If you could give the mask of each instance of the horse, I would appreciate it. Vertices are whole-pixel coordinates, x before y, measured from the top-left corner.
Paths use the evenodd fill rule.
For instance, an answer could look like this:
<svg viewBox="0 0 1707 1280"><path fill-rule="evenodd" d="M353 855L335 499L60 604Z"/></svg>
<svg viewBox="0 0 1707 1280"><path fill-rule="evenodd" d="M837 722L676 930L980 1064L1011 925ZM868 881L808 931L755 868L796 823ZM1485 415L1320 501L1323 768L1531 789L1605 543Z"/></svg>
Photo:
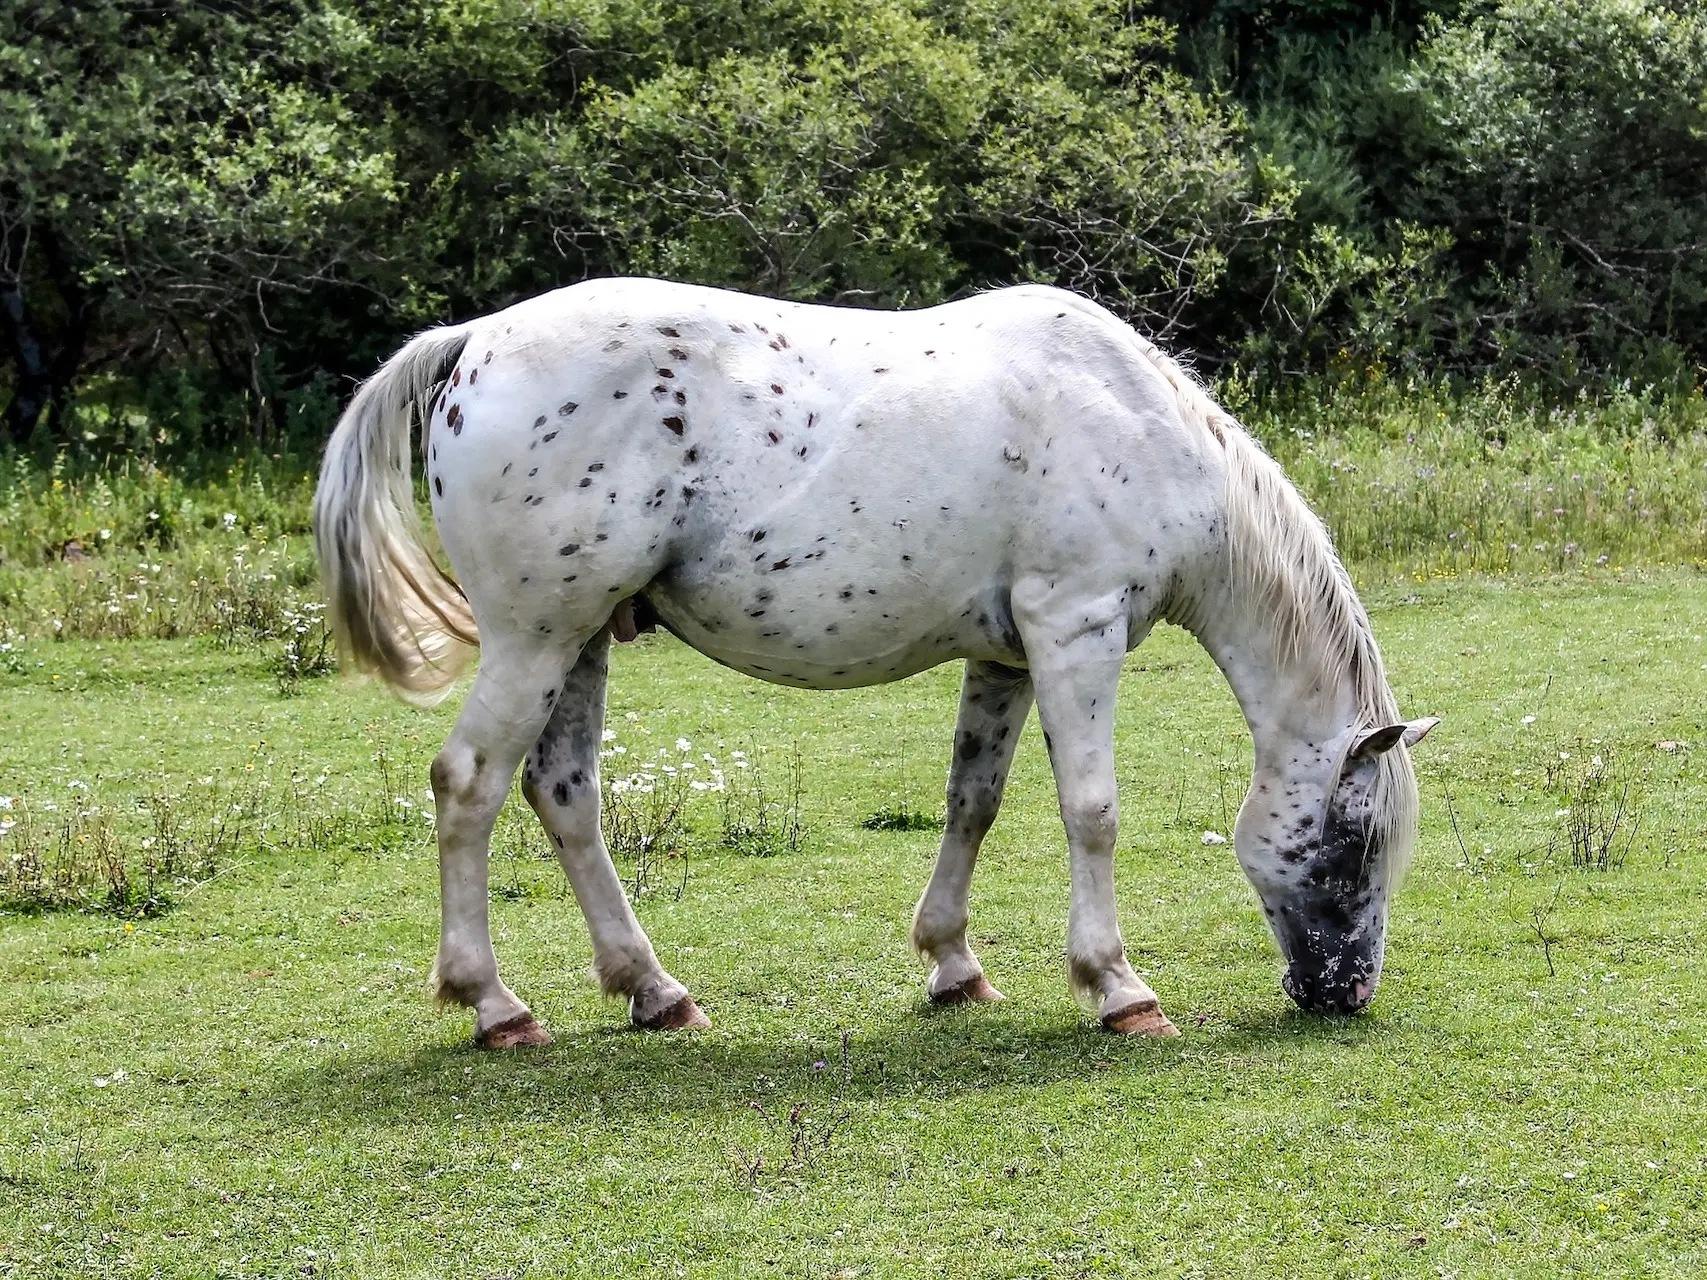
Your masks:
<svg viewBox="0 0 1707 1280"><path fill-rule="evenodd" d="M476 646L482 659L454 728L432 764L443 926L429 984L440 1004L473 1008L476 1044L499 1049L551 1043L550 1033L501 979L488 924L488 841L517 769L588 922L596 980L644 1030L709 1025L687 988L664 969L632 909L600 832L600 756L610 643L657 625L723 666L780 685L826 690L894 681L954 659L965 661L940 850L911 925L933 1003L982 1003L1001 999L967 940L970 883L981 843L997 814L1019 733L1035 701L1070 852L1068 976L1072 990L1114 1033L1178 1034L1125 955L1111 874L1119 820L1112 719L1123 659L1164 618L1191 631L1221 668L1251 728L1255 769L1231 841L1284 958L1283 990L1306 1011L1351 1015L1372 1000L1383 968L1388 902L1415 838L1418 788L1408 752L1438 721L1401 719L1368 618L1322 524L1267 453L1182 367L1105 308L1070 292L1032 285L993 290L925 309L885 311L810 305L647 278L591 279L410 340L357 390L330 438L317 488L313 521L329 616L344 660L421 702L443 697ZM425 550L412 477L412 435L419 421L431 513L454 578Z"/></svg>

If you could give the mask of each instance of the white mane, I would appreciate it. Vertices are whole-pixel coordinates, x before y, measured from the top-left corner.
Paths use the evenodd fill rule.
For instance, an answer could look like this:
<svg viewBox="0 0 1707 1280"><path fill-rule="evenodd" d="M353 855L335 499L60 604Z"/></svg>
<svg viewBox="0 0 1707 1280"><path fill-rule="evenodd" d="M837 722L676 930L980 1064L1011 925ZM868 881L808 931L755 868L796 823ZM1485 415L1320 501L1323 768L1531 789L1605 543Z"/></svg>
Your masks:
<svg viewBox="0 0 1707 1280"><path fill-rule="evenodd" d="M1233 589L1247 608L1274 618L1281 661L1316 663L1327 681L1350 680L1355 695L1361 729L1400 723L1399 712L1369 620L1323 523L1260 444L1177 362L1139 336L1139 349L1174 389L1183 418L1202 427L1222 448L1227 462L1227 537ZM1401 746L1381 754L1372 798L1376 822L1395 880L1407 864L1417 830L1417 786L1408 751Z"/></svg>

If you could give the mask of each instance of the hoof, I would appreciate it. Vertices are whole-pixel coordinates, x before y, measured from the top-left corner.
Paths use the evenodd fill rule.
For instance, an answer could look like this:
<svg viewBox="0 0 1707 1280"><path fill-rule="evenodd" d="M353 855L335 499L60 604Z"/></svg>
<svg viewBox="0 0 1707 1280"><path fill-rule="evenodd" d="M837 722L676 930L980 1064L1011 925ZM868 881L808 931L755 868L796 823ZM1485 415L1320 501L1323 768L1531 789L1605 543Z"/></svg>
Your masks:
<svg viewBox="0 0 1707 1280"><path fill-rule="evenodd" d="M929 995L931 1003L941 1006L948 1006L975 1003L993 1003L1004 999L1003 994L992 985L982 973L955 985Z"/></svg>
<svg viewBox="0 0 1707 1280"><path fill-rule="evenodd" d="M1127 1006L1115 1012L1103 1016L1101 1022L1104 1028L1114 1033L1131 1036L1173 1037L1179 1034L1178 1030L1162 1011L1158 1001L1150 999Z"/></svg>
<svg viewBox="0 0 1707 1280"><path fill-rule="evenodd" d="M710 1020L698 1006L691 996L684 995L680 1000L649 1018L635 1018L634 1023L638 1029L652 1031L702 1029L710 1026Z"/></svg>
<svg viewBox="0 0 1707 1280"><path fill-rule="evenodd" d="M492 1050L507 1050L532 1047L543 1047L553 1043L553 1038L543 1025L530 1013L524 1013L483 1031L477 1031L474 1042L478 1048Z"/></svg>

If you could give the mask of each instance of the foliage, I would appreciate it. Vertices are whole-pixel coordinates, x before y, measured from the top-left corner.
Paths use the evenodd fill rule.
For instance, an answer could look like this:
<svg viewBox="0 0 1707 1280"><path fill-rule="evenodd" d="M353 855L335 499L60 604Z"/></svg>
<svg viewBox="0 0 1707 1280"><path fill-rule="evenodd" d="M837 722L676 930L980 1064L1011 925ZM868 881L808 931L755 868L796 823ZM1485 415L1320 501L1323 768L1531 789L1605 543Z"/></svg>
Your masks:
<svg viewBox="0 0 1707 1280"><path fill-rule="evenodd" d="M657 272L807 298L926 302L992 279L1043 276L1077 283L1131 312L1170 320L1215 279L1228 249L1282 211L1252 201L1231 115L1163 65L1168 30L1110 0L1055 0L1039 12L987 0L932 14L911 3L789 0L755 22L739 3L697 14L689 25L658 0L544 7L513 0L463 8L402 4L378 15L279 0L236 11L99 2L6 8L0 35L0 223L8 232L0 288L12 289L13 439L40 422L23 392L63 397L68 382L24 352L30 329L56 329L71 364L122 374L121 402L148 401L156 434L178 445L230 438L233 408L262 443L323 431L330 376L365 371L402 331L448 309L464 315L591 272ZM128 444L122 412L100 438Z"/></svg>
<svg viewBox="0 0 1707 1280"><path fill-rule="evenodd" d="M1436 25L1399 90L1422 101L1413 188L1403 199L1404 213L1451 233L1455 275L1467 282L1452 341L1486 364L1534 366L1567 383L1580 380L1585 366L1616 366L1688 378L1678 354L1707 349L1707 43L1707 16L1698 5L1655 0L1506 0L1463 25Z"/></svg>
<svg viewBox="0 0 1707 1280"><path fill-rule="evenodd" d="M1151 10L1109 0L776 0L720 0L687 19L663 0L493 0L449 7L402 0L376 8L287 0L232 6L148 6L133 0L10 0L0 6L0 389L13 446L172 453L319 442L349 384L422 323L471 315L591 274L646 272L815 300L915 306L1013 280L1049 280L1088 292L1148 329L1269 382L1347 356L1429 376L1522 370L1567 389L1622 374L1692 386L1706 344L1707 18L1677 0L1503 0L1483 7L1431 0L1362 7L1337 0L1158 0Z"/></svg>

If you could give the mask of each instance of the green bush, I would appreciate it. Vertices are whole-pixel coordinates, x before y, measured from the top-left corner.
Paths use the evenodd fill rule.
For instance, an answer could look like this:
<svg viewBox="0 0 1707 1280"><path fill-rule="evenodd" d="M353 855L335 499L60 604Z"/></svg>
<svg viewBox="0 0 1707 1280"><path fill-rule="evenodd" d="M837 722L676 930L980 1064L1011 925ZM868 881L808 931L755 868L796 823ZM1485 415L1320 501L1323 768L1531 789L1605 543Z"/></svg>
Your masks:
<svg viewBox="0 0 1707 1280"><path fill-rule="evenodd" d="M50 0L0 7L0 441L43 455L286 453L320 443L349 387L417 327L481 312L589 275L638 271L819 301L914 306L1017 280L1049 280L1089 293L1158 336L1265 381L1378 364L1408 377L1523 372L1564 391L1626 377L1691 388L1707 349L1707 16L1683 0L1411 0L1372 8L1333 0L1162 0L1153 10L1111 0L716 0L691 14L656 0L333 7L297 0L230 6L138 6L126 0Z"/></svg>

